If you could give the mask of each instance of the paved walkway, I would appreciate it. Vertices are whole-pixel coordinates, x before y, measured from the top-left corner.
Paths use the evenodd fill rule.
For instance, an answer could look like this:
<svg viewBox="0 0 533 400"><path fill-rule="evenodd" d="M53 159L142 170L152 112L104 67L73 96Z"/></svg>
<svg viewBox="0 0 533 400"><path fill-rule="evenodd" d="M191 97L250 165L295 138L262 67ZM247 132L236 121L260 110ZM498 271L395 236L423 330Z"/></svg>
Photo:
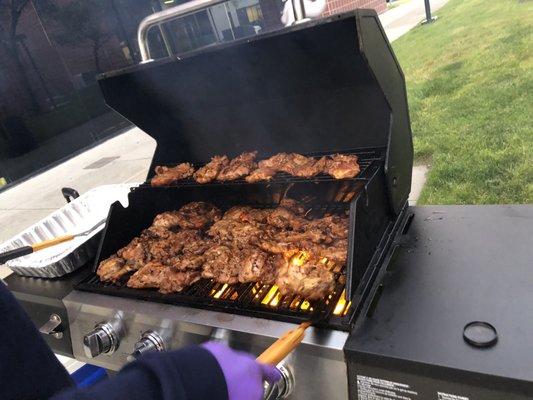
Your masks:
<svg viewBox="0 0 533 400"><path fill-rule="evenodd" d="M33 223L41 219L65 203L60 191L61 187L72 187L82 193L94 187L105 184L144 181L155 149L155 141L138 128L134 128L121 135L111 139L51 169L0 194L0 244ZM394 40L418 24L424 17L424 0L412 0L382 14L380 18L390 40ZM416 202L425 181L426 167L422 166L414 168L412 191L410 201ZM96 169L87 169L91 164L108 157L111 161ZM448 0L431 0L435 11ZM9 273L5 268L0 267L0 278Z"/></svg>
<svg viewBox="0 0 533 400"><path fill-rule="evenodd" d="M411 0L397 7L391 9L380 15L380 20L387 34L389 41L392 42L400 37L419 24L425 19L425 11L424 0ZM440 9L449 0L430 0L432 15L434 16L436 11Z"/></svg>

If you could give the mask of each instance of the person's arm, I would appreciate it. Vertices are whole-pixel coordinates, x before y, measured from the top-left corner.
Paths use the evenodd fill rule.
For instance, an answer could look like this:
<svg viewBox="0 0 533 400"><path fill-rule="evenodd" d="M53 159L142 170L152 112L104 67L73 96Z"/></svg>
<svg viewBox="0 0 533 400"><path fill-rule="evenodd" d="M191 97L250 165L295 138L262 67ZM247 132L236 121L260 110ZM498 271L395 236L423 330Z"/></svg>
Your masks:
<svg viewBox="0 0 533 400"><path fill-rule="evenodd" d="M52 352L20 305L0 281L0 335L0 399L47 399L56 400L85 399L98 400L102 399L151 400L261 400L263 391L262 385L263 379L274 381L280 378L279 372L273 367L257 363L251 355L233 350L221 344L210 342L200 346L191 346L179 350L145 355L138 360L128 365L117 375L86 389L72 388L73 384L68 374Z"/></svg>
<svg viewBox="0 0 533 400"><path fill-rule="evenodd" d="M71 389L54 396L49 400L69 400L73 399L86 400L138 400L228 400L228 392L223 372L214 356L206 349L196 346L191 346L179 350L161 353L147 354L124 368L116 376L85 389Z"/></svg>
<svg viewBox="0 0 533 400"><path fill-rule="evenodd" d="M41 399L46 398L74 384L67 372L50 349L23 309L5 285L0 280L0 399Z"/></svg>
<svg viewBox="0 0 533 400"><path fill-rule="evenodd" d="M176 351L148 354L125 367L117 376L86 389L71 389L55 396L51 400L175 400L261 400L263 396L263 380L274 382L280 379L279 371L274 367L258 363L250 354L233 350L221 343L209 342L199 346L191 346Z"/></svg>

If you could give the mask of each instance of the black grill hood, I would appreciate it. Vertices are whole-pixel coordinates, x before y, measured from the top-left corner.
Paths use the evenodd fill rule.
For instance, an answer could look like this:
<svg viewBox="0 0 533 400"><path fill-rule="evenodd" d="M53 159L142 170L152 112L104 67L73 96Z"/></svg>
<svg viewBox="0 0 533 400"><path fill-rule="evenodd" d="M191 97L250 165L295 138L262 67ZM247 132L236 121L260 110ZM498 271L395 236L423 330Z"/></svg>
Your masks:
<svg viewBox="0 0 533 400"><path fill-rule="evenodd" d="M394 211L398 212L406 201L410 188L413 150L404 79L403 75L375 12L367 10L356 11L294 26L270 33L181 55L104 74L99 81L107 104L154 138L158 142L149 175L153 175L153 166L190 161L196 163L206 162L215 154L234 156L246 150L258 150L260 158L279 152L309 153L368 148L382 148L387 150L385 169L389 196Z"/></svg>

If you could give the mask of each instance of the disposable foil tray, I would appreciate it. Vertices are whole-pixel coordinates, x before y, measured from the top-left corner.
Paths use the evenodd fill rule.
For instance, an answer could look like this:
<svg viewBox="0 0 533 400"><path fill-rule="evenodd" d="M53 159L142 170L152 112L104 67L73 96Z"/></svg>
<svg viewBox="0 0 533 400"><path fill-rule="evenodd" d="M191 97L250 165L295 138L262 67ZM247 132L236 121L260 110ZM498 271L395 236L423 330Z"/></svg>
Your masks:
<svg viewBox="0 0 533 400"><path fill-rule="evenodd" d="M118 199L124 207L128 207L128 194L133 186L138 184L118 184L116 185L104 185L92 189L4 243L0 247L0 252L11 250L18 247L30 245L67 234L73 234L87 230L91 228L107 217L110 205ZM79 236L70 241L15 259L8 261L5 265L18 275L51 278L62 276L75 270L91 259L96 253L100 233L105 225L101 223L99 227L86 236Z"/></svg>

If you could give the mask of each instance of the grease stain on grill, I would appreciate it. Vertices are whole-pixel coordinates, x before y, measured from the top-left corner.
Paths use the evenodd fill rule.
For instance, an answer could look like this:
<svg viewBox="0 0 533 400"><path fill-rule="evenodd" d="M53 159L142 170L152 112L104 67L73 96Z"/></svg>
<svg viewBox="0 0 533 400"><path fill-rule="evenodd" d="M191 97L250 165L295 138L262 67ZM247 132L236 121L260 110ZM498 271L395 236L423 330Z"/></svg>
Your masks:
<svg viewBox="0 0 533 400"><path fill-rule="evenodd" d="M230 322L234 320L234 315L230 314L223 313L225 314L219 314L216 319L220 322Z"/></svg>
<svg viewBox="0 0 533 400"><path fill-rule="evenodd" d="M119 158L121 157L119 156L113 156L111 157L104 157L84 167L83 169L98 169L110 163Z"/></svg>

